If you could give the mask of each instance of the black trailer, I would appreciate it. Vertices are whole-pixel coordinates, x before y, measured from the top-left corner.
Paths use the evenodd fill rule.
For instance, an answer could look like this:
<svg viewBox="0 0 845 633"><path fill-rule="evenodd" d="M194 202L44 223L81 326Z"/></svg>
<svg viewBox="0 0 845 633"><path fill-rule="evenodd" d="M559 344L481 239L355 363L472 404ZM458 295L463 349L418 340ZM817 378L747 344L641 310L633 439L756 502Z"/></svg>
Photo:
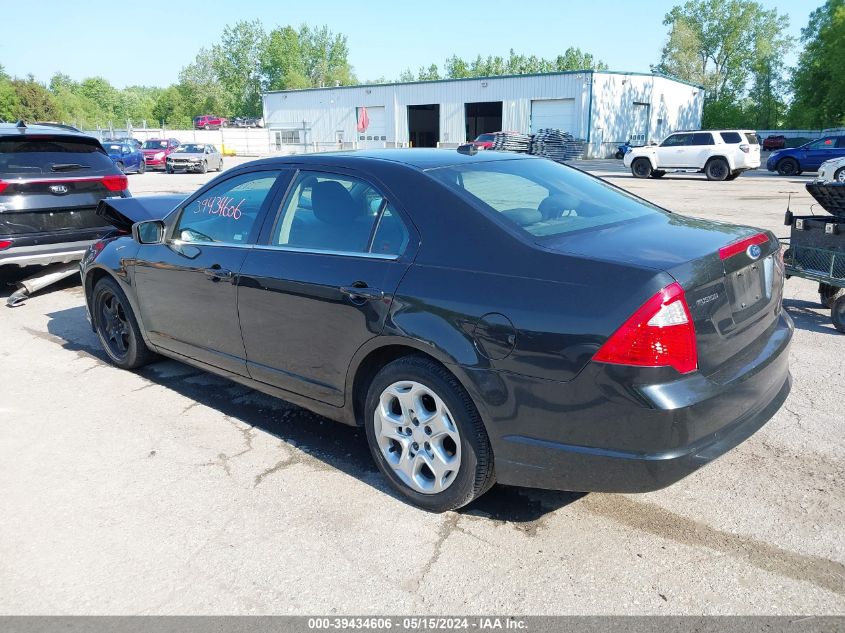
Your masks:
<svg viewBox="0 0 845 633"><path fill-rule="evenodd" d="M807 190L830 215L797 216L790 211L786 211L785 224L791 227L789 238L781 240L784 245L784 261L787 278L793 276L819 281L820 300L825 307L831 308L831 319L837 330L845 333L845 183L831 183L811 182L806 185Z"/></svg>

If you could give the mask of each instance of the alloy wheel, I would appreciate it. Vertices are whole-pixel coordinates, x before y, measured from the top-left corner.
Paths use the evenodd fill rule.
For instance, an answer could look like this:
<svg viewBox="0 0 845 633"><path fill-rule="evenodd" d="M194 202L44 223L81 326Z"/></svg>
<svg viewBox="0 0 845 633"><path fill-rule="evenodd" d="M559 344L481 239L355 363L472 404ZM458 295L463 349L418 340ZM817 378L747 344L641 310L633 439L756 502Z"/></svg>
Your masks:
<svg viewBox="0 0 845 633"><path fill-rule="evenodd" d="M437 494L447 489L456 479L461 463L461 438L451 413L441 398L430 388L416 381L399 381L388 386L381 394L375 412L374 431L382 456L398 478L414 491L425 494Z"/></svg>
<svg viewBox="0 0 845 633"><path fill-rule="evenodd" d="M108 345L110 352L117 358L122 358L127 354L129 347L130 326L123 306L119 299L112 293L107 293L101 298L100 313L100 326L104 342Z"/></svg>

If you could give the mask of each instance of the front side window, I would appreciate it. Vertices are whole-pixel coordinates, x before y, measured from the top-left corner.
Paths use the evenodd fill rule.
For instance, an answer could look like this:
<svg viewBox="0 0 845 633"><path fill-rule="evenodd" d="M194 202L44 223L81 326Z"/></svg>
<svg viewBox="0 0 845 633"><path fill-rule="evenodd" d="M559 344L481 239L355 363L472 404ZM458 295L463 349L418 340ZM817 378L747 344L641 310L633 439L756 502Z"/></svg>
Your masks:
<svg viewBox="0 0 845 633"><path fill-rule="evenodd" d="M239 175L225 181L210 189L184 207L173 235L175 239L187 242L245 244L249 242L249 238L261 208L276 180L279 172L267 172L263 171Z"/></svg>
<svg viewBox="0 0 845 633"><path fill-rule="evenodd" d="M427 173L484 210L497 213L511 224L536 237L546 237L621 222L659 213L663 211L603 181L552 161L537 159L512 159L491 161L431 169Z"/></svg>
<svg viewBox="0 0 845 633"><path fill-rule="evenodd" d="M661 145L663 147L671 147L680 146L691 145L692 143L691 135L687 134L674 134L663 141Z"/></svg>
<svg viewBox="0 0 845 633"><path fill-rule="evenodd" d="M836 138L823 138L825 139L820 139L812 143L807 148L813 150L832 149L836 146Z"/></svg>
<svg viewBox="0 0 845 633"><path fill-rule="evenodd" d="M301 172L297 177L273 233L271 245L312 250L350 253L401 254L408 242L408 230L388 201L375 187L364 181L352 177L316 172Z"/></svg>

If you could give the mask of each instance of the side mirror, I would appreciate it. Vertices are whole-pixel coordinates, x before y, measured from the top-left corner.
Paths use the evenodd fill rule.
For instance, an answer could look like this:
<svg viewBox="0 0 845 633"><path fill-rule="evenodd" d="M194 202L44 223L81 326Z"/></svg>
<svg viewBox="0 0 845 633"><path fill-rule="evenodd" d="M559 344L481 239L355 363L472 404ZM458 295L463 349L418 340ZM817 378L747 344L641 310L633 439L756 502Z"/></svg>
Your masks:
<svg viewBox="0 0 845 633"><path fill-rule="evenodd" d="M150 220L133 224L131 229L133 239L140 244L159 244L164 241L165 225L162 220Z"/></svg>

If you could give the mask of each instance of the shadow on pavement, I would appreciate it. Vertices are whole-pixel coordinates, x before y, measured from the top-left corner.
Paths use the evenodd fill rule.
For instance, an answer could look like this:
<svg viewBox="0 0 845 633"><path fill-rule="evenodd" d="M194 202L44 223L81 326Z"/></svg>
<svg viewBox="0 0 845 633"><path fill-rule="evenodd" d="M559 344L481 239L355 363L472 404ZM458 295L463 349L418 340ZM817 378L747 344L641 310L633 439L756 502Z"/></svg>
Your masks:
<svg viewBox="0 0 845 633"><path fill-rule="evenodd" d="M813 332L841 335L833 325L830 318L830 311L820 307L820 303L797 299L783 298L783 307L792 318L797 328Z"/></svg>
<svg viewBox="0 0 845 633"><path fill-rule="evenodd" d="M161 360L135 372L150 383L141 390L157 385L171 390L202 405L216 410L233 419L270 434L325 464L356 478L385 494L398 499L380 474L370 454L363 429L340 424L279 399L266 395L223 378L173 360ZM525 523L536 521L580 498L584 494L525 489L506 486L494 486L486 495L459 512L501 521ZM94 359L109 367L96 334L90 329L83 306L48 313L48 333L30 330L31 334L48 340L77 355ZM115 372L123 370L111 368Z"/></svg>

